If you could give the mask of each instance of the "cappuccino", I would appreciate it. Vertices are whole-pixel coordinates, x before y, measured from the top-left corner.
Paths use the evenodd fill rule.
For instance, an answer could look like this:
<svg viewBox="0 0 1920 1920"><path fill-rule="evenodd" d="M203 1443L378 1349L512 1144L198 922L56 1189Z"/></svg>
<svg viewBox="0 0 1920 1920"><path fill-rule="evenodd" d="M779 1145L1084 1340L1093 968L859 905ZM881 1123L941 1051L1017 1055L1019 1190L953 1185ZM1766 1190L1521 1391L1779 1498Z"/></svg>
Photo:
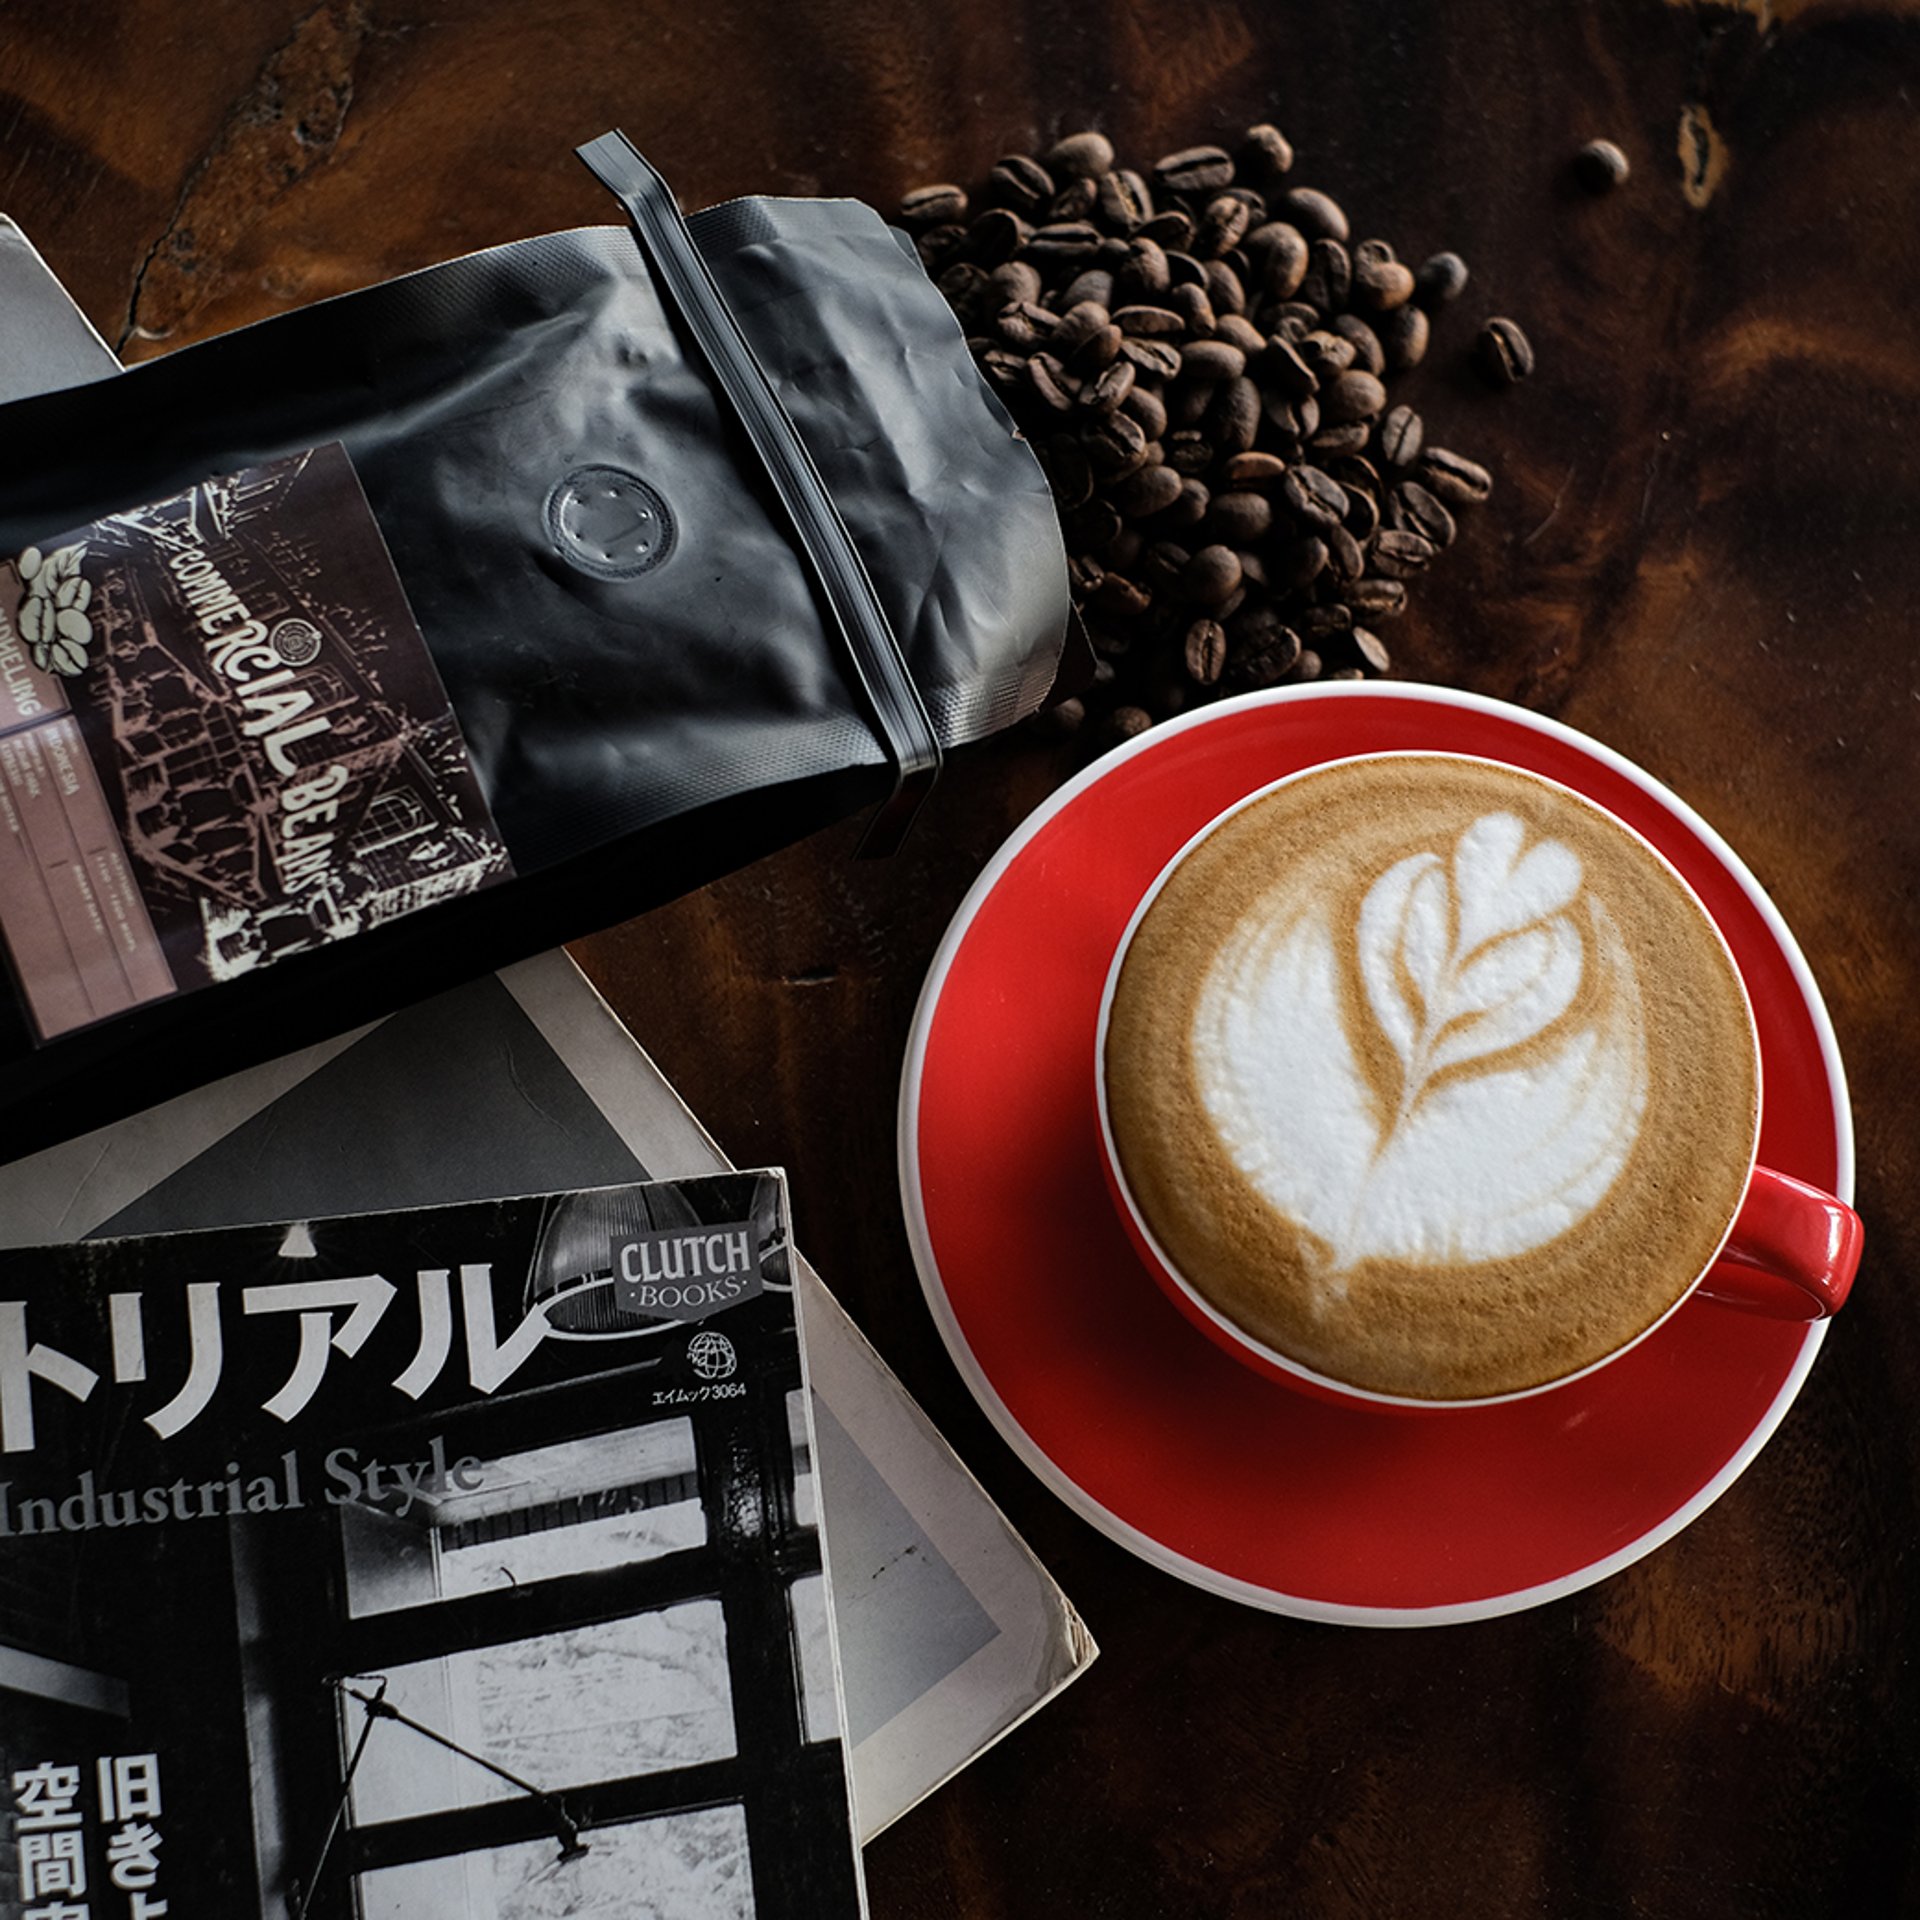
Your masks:
<svg viewBox="0 0 1920 1920"><path fill-rule="evenodd" d="M1740 1206L1758 1141L1759 1061L1751 1014L1731 955L1701 906L1658 853L1592 803L1539 777L1489 762L1437 754L1389 754L1329 765L1285 782L1218 821L1166 874L1119 957L1101 1066L1117 1172L1149 1233L1192 1290L1250 1339L1322 1376L1370 1392L1442 1401L1509 1394L1552 1382L1607 1357L1660 1319L1713 1260Z"/></svg>

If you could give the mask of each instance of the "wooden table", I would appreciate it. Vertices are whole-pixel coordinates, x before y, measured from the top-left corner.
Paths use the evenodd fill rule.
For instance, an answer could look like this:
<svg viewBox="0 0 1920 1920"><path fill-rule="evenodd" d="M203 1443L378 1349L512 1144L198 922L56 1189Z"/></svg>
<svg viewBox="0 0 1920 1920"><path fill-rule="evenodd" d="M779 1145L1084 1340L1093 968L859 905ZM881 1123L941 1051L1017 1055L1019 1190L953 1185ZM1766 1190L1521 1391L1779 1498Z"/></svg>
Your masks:
<svg viewBox="0 0 1920 1920"><path fill-rule="evenodd" d="M1090 1678L868 1850L879 1920L945 1916L1848 1915L1920 1910L1920 1663L1915 1663L1920 1381L1920 1019L1920 459L1920 16L1865 0L1285 6L984 0L962 11L838 0L802 5L554 4L131 0L105 13L19 0L0 13L0 194L103 330L133 358L488 243L612 216L570 148L624 124L694 205L749 191L896 198L1092 121L1138 161L1270 117L1290 132L1300 170L1412 257L1455 246L1476 277L1416 383L1428 417L1498 471L1498 491L1394 637L1401 671L1526 702L1639 759L1721 827L1792 921L1827 994L1853 1081L1869 1253L1856 1295L1783 1429L1744 1478L1682 1537L1603 1585L1529 1613L1471 1626L1387 1633L1304 1625L1207 1598L1138 1563L1060 1506L997 1439L944 1355L908 1259L892 1161L895 1078L918 985L946 921L994 847L1070 770L1072 750L1015 738L957 755L910 849L890 865L855 865L841 828L579 948L582 960L737 1160L788 1165L811 1250L868 1330L1083 1608L1105 1652ZM1459 370L1472 316L1518 314L1540 350L1535 380L1494 398ZM1569 186L1570 153L1596 133L1625 147L1633 180L1602 200Z"/></svg>

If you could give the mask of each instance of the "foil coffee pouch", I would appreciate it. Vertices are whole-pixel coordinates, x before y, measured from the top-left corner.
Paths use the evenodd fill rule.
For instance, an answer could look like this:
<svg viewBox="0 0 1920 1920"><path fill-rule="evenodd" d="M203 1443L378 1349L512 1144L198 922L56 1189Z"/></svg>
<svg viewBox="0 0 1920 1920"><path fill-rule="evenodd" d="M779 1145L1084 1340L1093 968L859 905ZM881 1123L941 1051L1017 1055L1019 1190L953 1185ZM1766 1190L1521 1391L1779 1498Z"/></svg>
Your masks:
<svg viewBox="0 0 1920 1920"><path fill-rule="evenodd" d="M904 239L856 202L746 199L682 219L663 183L619 135L581 151L632 222L532 238L330 300L95 381L0 406L0 951L0 1160L22 1153L646 908L862 806L877 806L869 840L894 841L948 749L1035 711L1055 679L1070 616L1057 518L1040 467L976 372L954 320Z"/></svg>

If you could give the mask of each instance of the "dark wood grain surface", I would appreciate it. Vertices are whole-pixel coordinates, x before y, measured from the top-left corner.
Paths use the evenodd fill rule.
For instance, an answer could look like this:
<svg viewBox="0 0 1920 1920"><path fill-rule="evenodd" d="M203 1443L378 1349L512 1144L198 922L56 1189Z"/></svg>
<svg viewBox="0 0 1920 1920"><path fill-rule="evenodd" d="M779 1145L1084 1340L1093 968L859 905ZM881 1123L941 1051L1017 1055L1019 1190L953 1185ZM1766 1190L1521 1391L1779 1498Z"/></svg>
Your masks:
<svg viewBox="0 0 1920 1920"><path fill-rule="evenodd" d="M1920 1360L1920 196L1920 10L1897 4L1287 0L982 0L937 10L858 0L472 4L9 0L0 9L0 194L110 340L135 358L461 251L610 214L570 148L615 123L637 137L693 206L749 191L896 198L1091 122L1139 160L1267 118L1287 128L1310 180L1411 256L1455 246L1476 277L1409 389L1447 441L1495 467L1499 489L1395 636L1400 671L1515 699L1586 729L1640 761L1720 826L1793 923L1827 995L1853 1083L1868 1256L1855 1296L1779 1435L1720 1503L1653 1557L1576 1597L1483 1625L1386 1633L1306 1625L1207 1598L1132 1560L1045 1493L990 1430L945 1357L913 1277L892 1163L895 1080L918 985L946 920L1000 840L1070 771L1072 750L1016 738L957 755L912 845L890 865L853 863L854 829L836 830L580 948L580 958L737 1160L787 1164L814 1258L1080 1605L1105 1651L1089 1678L868 1850L877 1920L1046 1916L1871 1915L1920 1910L1920 1679L1915 1669ZM1461 370L1472 320L1517 314L1538 345L1537 378L1495 398ZM1626 148L1634 178L1606 200L1570 188L1569 155L1596 133Z"/></svg>

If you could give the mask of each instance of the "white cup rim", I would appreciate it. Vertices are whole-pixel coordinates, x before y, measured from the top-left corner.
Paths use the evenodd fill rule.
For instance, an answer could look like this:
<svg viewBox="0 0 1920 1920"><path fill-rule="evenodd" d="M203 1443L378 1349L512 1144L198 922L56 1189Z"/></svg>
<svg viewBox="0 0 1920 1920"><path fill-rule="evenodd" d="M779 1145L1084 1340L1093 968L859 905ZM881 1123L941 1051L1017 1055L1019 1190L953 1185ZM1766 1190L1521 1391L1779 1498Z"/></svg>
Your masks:
<svg viewBox="0 0 1920 1920"><path fill-rule="evenodd" d="M1490 756L1451 749L1413 747L1337 755L1291 771L1247 793L1207 821L1181 845L1146 887L1123 929L1108 967L1095 1028L1094 1073L1101 1153L1110 1191L1124 1210L1131 1231L1157 1270L1155 1277L1173 1288L1219 1334L1221 1343L1256 1364L1298 1379L1304 1386L1338 1398L1391 1408L1439 1412L1498 1406L1539 1397L1588 1378L1617 1361L1655 1333L1692 1298L1719 1259L1733 1233L1740 1210L1736 1205L1706 1262L1664 1310L1633 1337L1576 1370L1530 1386L1496 1394L1456 1398L1428 1398L1364 1388L1320 1372L1260 1340L1223 1313L1188 1280L1151 1230L1128 1184L1112 1132L1105 1071L1106 1043L1118 980L1131 943L1149 908L1187 857L1228 820L1272 794L1306 778L1355 763L1399 759L1443 759L1496 768L1539 783L1604 816L1660 864L1695 905L1727 959L1744 1010L1754 1069L1755 1099L1746 1167L1740 1190L1743 1201L1757 1169L1764 1108L1764 1063L1752 994L1723 929L1687 877L1644 834L1599 801L1553 777Z"/></svg>

